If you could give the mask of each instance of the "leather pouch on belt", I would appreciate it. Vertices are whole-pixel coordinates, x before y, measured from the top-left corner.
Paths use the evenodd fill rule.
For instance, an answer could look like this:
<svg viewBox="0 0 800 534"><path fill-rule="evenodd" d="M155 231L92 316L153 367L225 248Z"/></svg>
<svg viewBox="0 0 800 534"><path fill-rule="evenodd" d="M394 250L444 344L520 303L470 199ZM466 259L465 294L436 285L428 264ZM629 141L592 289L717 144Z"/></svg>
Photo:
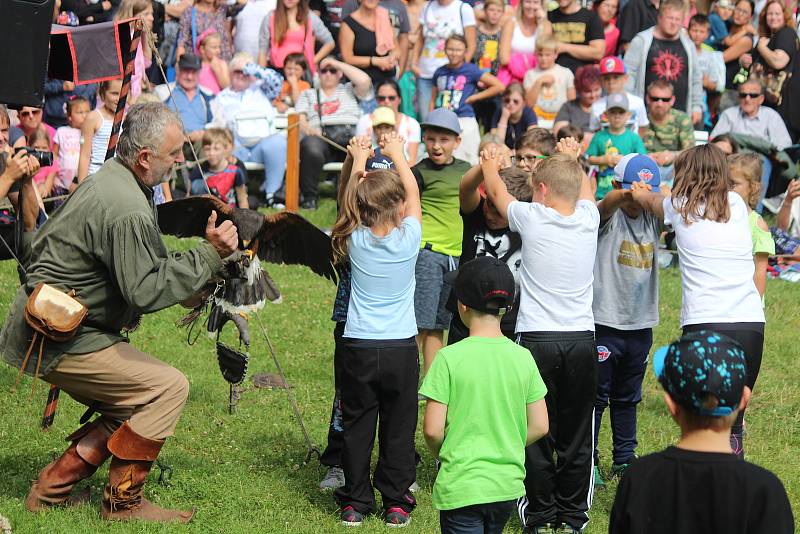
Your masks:
<svg viewBox="0 0 800 534"><path fill-rule="evenodd" d="M30 355L35 345L39 341L39 354L34 379L38 377L42 357L45 338L55 342L62 342L67 341L73 337L81 323L88 313L88 309L74 297L74 291L66 293L48 284L39 283L29 297L24 310L24 317L28 325L35 331L21 366L17 380L17 384L27 366Z"/></svg>

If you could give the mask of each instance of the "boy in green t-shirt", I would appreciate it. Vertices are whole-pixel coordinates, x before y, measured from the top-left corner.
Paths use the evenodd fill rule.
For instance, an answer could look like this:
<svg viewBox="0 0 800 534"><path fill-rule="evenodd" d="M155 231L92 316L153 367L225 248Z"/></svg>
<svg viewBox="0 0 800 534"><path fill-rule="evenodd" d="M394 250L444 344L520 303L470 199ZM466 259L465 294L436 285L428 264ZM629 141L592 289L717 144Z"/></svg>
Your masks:
<svg viewBox="0 0 800 534"><path fill-rule="evenodd" d="M518 499L525 495L525 448L548 433L547 407L544 400L547 390L529 351L506 338L501 331L500 318L514 301L515 281L508 266L496 258L486 256L473 259L447 277L452 280L460 317L469 330L470 337L440 350L419 391L427 400L424 422L425 441L441 463L433 490L433 504L439 511L442 534L462 532L501 533Z"/></svg>
<svg viewBox="0 0 800 534"><path fill-rule="evenodd" d="M417 341L424 358L423 372L427 372L437 352L443 346L444 332L449 326L452 313L446 308L451 286L443 280L444 275L456 269L461 255L463 226L459 211L459 185L462 177L470 168L470 164L454 157L454 152L461 142L461 129L457 115L452 111L442 108L438 108L431 111L421 125L428 157L421 161L412 169L419 187L422 212L422 228L421 249L418 254L415 272L415 315L419 332Z"/></svg>
<svg viewBox="0 0 800 534"><path fill-rule="evenodd" d="M626 124L631 115L629 102L627 96L623 93L614 93L607 96L606 116L609 124L594 135L585 154L590 165L598 165L596 198L600 200L612 189L614 173L614 168L623 156L633 153L643 154L647 153L641 138L633 132L626 128Z"/></svg>

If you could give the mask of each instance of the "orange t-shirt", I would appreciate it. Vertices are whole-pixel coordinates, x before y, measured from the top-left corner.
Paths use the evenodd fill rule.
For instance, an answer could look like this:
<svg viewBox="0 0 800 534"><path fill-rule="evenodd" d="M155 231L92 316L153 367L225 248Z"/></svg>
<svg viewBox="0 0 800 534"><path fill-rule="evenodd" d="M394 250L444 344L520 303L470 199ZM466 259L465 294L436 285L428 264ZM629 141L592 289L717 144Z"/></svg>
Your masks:
<svg viewBox="0 0 800 534"><path fill-rule="evenodd" d="M296 103L291 101L291 89L290 85L288 81L284 81L282 85L281 91L279 95L273 102L274 105L280 102L283 102L293 107ZM300 92L304 91L311 88L311 85L307 82L303 80L298 80L298 88Z"/></svg>

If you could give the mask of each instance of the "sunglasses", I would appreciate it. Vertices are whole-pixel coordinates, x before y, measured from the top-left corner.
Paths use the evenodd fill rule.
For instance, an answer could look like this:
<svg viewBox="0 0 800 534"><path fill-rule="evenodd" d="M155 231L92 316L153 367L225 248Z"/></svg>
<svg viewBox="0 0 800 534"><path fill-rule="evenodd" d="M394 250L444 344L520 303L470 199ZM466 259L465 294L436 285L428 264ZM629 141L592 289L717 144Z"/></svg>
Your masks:
<svg viewBox="0 0 800 534"><path fill-rule="evenodd" d="M37 110L29 111L23 111L19 112L19 116L22 117L31 117L36 116L42 113L42 110L38 109Z"/></svg>
<svg viewBox="0 0 800 534"><path fill-rule="evenodd" d="M760 94L762 93L755 93L739 92L738 96L739 96L740 99L744 99L748 98L752 99L756 99L763 95Z"/></svg>
<svg viewBox="0 0 800 534"><path fill-rule="evenodd" d="M520 103L523 102L519 99L508 98L504 98L503 101L505 103Z"/></svg>
<svg viewBox="0 0 800 534"><path fill-rule="evenodd" d="M649 99L654 102L668 102L673 98L671 97L657 97L648 95Z"/></svg>
<svg viewBox="0 0 800 534"><path fill-rule="evenodd" d="M234 69L236 70L232 70L232 74L241 76L244 75L244 71L241 69Z"/></svg>
<svg viewBox="0 0 800 534"><path fill-rule="evenodd" d="M334 68L326 67L319 70L320 74L338 74L339 71Z"/></svg>
<svg viewBox="0 0 800 534"><path fill-rule="evenodd" d="M393 95L386 96L382 95L378 95L375 99L379 102L385 102L383 101L393 102L397 100L399 96Z"/></svg>

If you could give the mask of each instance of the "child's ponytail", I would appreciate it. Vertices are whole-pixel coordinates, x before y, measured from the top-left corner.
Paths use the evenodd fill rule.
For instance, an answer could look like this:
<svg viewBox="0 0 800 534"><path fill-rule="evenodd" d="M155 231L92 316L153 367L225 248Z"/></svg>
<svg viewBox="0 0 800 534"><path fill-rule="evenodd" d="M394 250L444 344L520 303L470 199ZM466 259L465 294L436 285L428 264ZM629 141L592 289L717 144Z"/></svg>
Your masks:
<svg viewBox="0 0 800 534"><path fill-rule="evenodd" d="M348 243L350 236L353 232L361 223L360 213L358 207L357 190L360 182L366 174L364 171L359 171L349 178L344 192L339 210L339 215L331 233L333 255L334 257L334 263L342 263L347 259L348 253Z"/></svg>

